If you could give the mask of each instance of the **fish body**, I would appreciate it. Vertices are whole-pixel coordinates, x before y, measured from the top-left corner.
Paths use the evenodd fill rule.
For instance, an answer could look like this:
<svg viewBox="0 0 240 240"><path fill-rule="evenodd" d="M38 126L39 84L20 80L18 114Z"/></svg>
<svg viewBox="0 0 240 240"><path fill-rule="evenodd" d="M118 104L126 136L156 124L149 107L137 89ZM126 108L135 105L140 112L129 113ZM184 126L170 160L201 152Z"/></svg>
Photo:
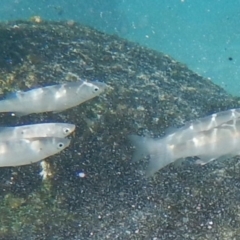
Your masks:
<svg viewBox="0 0 240 240"><path fill-rule="evenodd" d="M48 137L54 137L63 138L67 136L72 133L75 129L76 126L74 124L62 123L42 123L40 124L35 124L19 126L11 127L0 127L0 141L4 140L5 141L15 139L27 138Z"/></svg>
<svg viewBox="0 0 240 240"><path fill-rule="evenodd" d="M172 139L174 143L178 139L179 142L186 140L193 137L196 133L197 132L205 131L210 130L210 129L221 125L224 123L228 122L228 121L240 118L240 108L236 108L238 109L232 109L215 113L211 115L191 121L188 122L184 124L184 126L177 129L171 134L168 135L169 142Z"/></svg>
<svg viewBox="0 0 240 240"><path fill-rule="evenodd" d="M0 141L0 167L9 167L26 165L34 163L42 160L57 153L58 153L70 145L70 140L66 138L45 137L43 138L18 139L16 139L9 141Z"/></svg>
<svg viewBox="0 0 240 240"><path fill-rule="evenodd" d="M175 159L189 157L193 156L197 156L201 159L197 163L205 164L209 162L222 156L237 155L240 151L240 119L232 120L219 126L213 128L206 131L197 132L194 137L186 141L180 143L174 144L170 144L168 145L171 150L172 156Z"/></svg>
<svg viewBox="0 0 240 240"><path fill-rule="evenodd" d="M138 160L147 155L150 155L150 162L146 173L149 177L162 168L178 159L183 158L196 156L201 159L196 163L205 164L219 158L233 156L240 154L240 117L236 114L231 116L231 112L225 111L226 112L221 112L219 116L214 116L215 120L214 122L211 116L194 121L176 130L176 132L159 139L154 139L136 136L134 135L129 137L131 142L136 148L133 158L133 160Z"/></svg>
<svg viewBox="0 0 240 240"><path fill-rule="evenodd" d="M19 115L27 115L32 113L53 112L59 112L78 105L99 95L105 90L107 86L105 83L97 82L88 82L80 80L79 81L62 84L55 85L39 88L34 89L24 92L17 92L13 94L5 99L0 101L0 112L11 112L15 113Z"/></svg>

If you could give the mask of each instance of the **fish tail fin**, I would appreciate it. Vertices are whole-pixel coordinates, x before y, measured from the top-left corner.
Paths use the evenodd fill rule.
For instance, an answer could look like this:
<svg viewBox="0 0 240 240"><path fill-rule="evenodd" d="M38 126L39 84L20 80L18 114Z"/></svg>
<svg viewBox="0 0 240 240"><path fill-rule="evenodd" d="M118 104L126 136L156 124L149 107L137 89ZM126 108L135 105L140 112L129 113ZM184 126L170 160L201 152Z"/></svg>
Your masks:
<svg viewBox="0 0 240 240"><path fill-rule="evenodd" d="M150 154L149 141L150 140L151 142L151 139L150 138L142 137L135 135L132 135L128 136L128 138L131 143L135 148L135 150L133 154L132 161L134 162L138 161L144 157L145 156Z"/></svg>
<svg viewBox="0 0 240 240"><path fill-rule="evenodd" d="M129 135L129 139L133 146L135 146L135 151L133 155L133 161L137 161L144 157L144 156L149 155L150 157L150 161L146 171L146 175L149 177L151 176L159 170L174 161L170 150L165 140L166 139L159 139L157 140L149 138L142 137L134 135Z"/></svg>

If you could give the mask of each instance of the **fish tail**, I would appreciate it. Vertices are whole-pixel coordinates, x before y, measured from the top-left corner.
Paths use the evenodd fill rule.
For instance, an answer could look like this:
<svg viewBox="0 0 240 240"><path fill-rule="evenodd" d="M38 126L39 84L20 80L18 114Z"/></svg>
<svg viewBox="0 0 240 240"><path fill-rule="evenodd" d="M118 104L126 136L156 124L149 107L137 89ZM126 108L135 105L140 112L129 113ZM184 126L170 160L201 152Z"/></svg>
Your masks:
<svg viewBox="0 0 240 240"><path fill-rule="evenodd" d="M148 177L151 176L159 170L174 161L170 150L167 144L165 139L157 139L157 140L149 138L137 136L138 135L131 135L130 134L129 139L133 146L135 146L135 151L132 159L133 161L137 161L148 155L150 156L150 159L149 164L146 170L146 174Z"/></svg>

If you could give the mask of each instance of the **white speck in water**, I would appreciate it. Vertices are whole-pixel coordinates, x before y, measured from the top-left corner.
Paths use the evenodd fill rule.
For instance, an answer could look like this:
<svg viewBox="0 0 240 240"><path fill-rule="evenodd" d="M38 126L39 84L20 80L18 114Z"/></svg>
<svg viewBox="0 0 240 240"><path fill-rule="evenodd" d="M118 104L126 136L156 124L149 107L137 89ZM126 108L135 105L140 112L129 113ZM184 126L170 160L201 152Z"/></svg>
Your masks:
<svg viewBox="0 0 240 240"><path fill-rule="evenodd" d="M84 172L80 172L76 175L81 178L87 177L86 176L86 174Z"/></svg>

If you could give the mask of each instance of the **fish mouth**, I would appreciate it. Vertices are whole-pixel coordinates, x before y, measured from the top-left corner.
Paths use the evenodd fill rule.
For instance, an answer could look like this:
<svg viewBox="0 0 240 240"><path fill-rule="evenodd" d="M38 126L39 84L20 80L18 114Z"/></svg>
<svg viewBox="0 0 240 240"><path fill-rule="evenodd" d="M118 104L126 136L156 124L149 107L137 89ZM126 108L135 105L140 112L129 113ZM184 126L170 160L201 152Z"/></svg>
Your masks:
<svg viewBox="0 0 240 240"><path fill-rule="evenodd" d="M70 127L70 132L73 133L75 131L76 127L76 125L75 124L71 124Z"/></svg>
<svg viewBox="0 0 240 240"><path fill-rule="evenodd" d="M107 91L105 90L110 91L112 91L114 88L111 86L103 82L96 81L92 83L97 86L97 88L98 86L100 90L101 88L101 91Z"/></svg>
<svg viewBox="0 0 240 240"><path fill-rule="evenodd" d="M62 142L64 144L64 148L62 149L67 149L65 148L69 147L70 143L71 143L71 139L67 138L63 138L65 139L58 139L60 144Z"/></svg>

